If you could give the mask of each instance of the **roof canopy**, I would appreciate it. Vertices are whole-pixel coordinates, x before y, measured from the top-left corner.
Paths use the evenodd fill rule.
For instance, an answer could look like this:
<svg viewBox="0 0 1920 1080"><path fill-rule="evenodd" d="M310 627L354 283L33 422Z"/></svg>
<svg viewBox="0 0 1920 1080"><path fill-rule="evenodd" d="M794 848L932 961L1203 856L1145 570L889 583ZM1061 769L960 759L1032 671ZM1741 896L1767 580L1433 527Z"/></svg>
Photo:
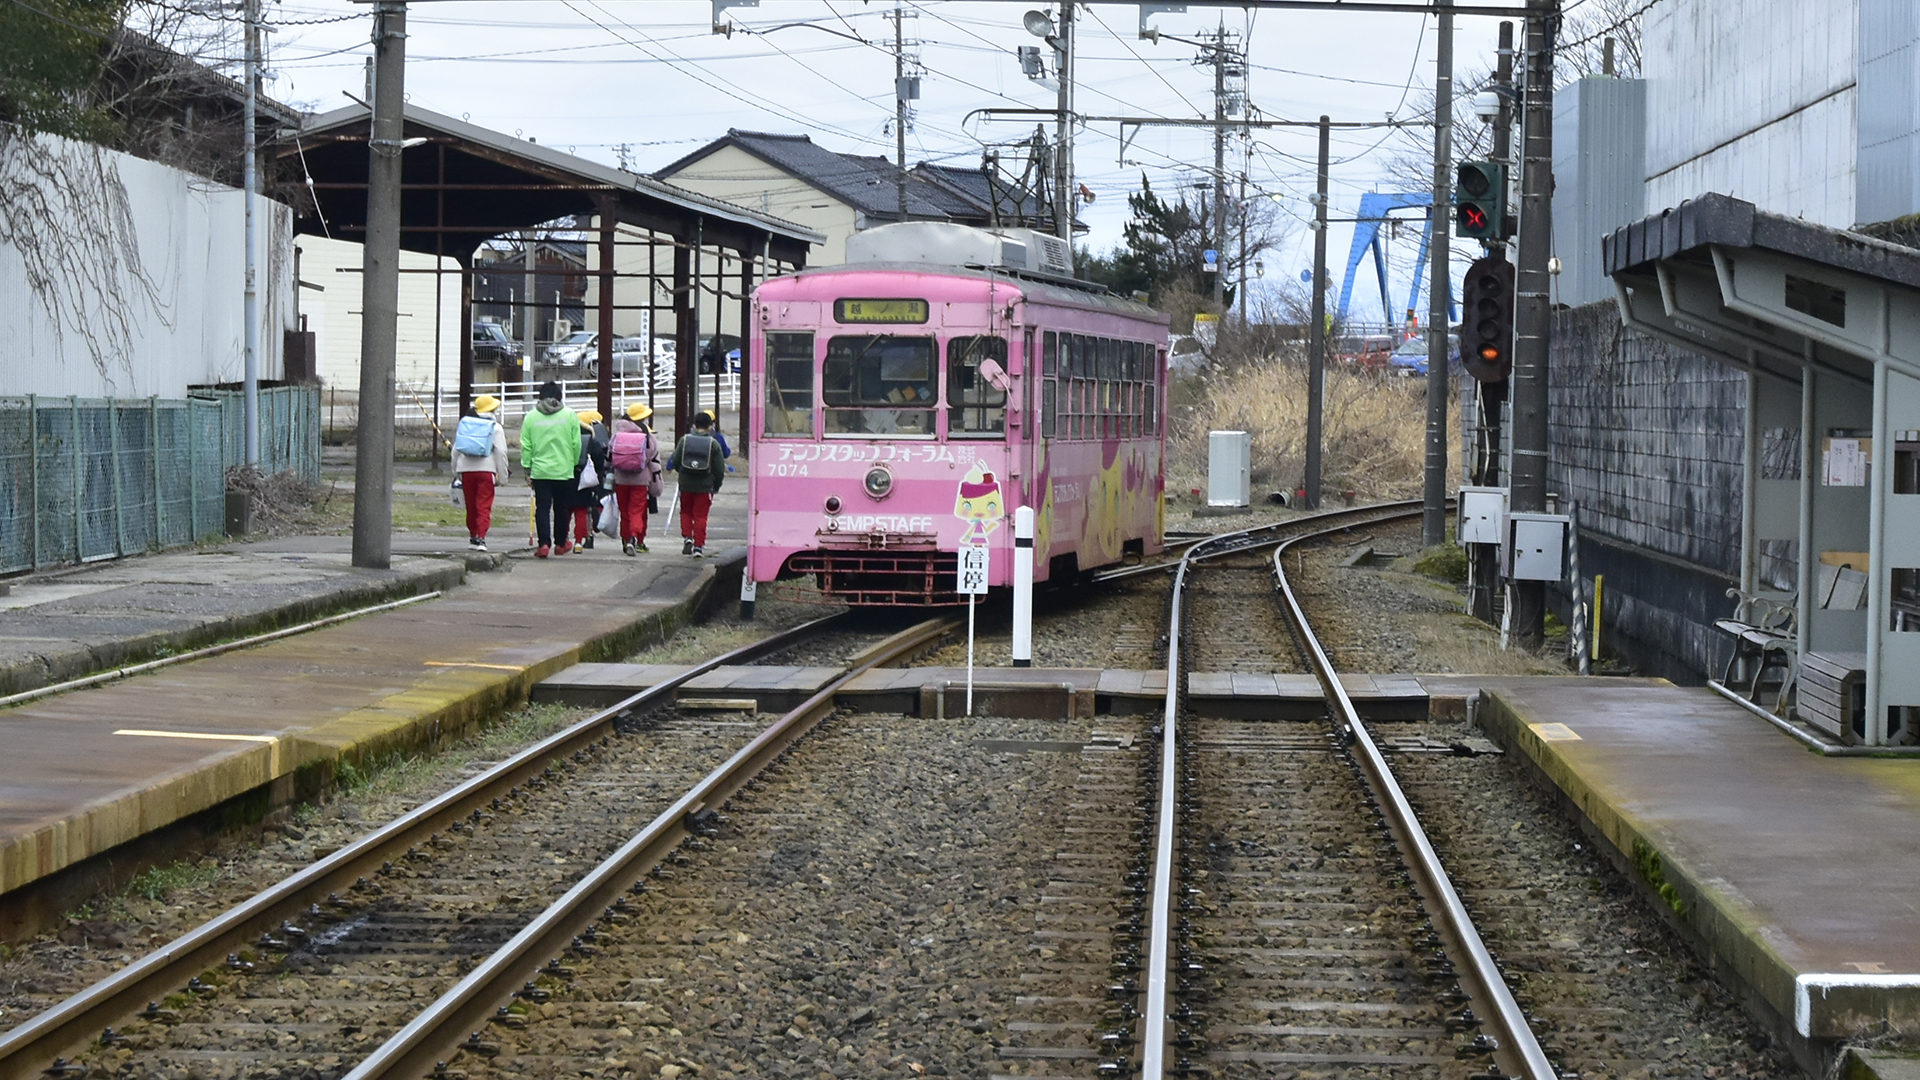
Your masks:
<svg viewBox="0 0 1920 1080"><path fill-rule="evenodd" d="M465 259L484 241L515 230L533 228L566 216L607 213L616 221L669 235L678 240L760 254L797 266L804 265L808 246L825 240L824 234L800 225L679 188L664 181L629 173L408 104L404 113L404 139L423 138L428 143L404 151L401 248ZM366 221L370 110L360 104L309 118L297 131L285 131L275 148L285 186L312 190L313 202L296 199L298 230L362 238Z"/></svg>

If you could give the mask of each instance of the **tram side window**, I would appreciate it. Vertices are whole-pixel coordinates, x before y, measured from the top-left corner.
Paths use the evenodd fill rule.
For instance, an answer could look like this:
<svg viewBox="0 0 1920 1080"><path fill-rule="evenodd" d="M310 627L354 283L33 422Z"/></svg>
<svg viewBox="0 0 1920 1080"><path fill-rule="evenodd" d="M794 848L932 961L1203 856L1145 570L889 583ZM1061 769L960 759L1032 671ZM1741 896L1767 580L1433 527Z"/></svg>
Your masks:
<svg viewBox="0 0 1920 1080"><path fill-rule="evenodd" d="M766 341L766 387L765 434L769 436L795 435L811 437L813 432L814 335L810 332L768 333Z"/></svg>
<svg viewBox="0 0 1920 1080"><path fill-rule="evenodd" d="M950 339L947 349L948 378L949 434L956 436L989 436L1004 434L1007 391L992 384L996 378L1005 386L1008 345L1005 338L996 336L969 336Z"/></svg>
<svg viewBox="0 0 1920 1080"><path fill-rule="evenodd" d="M824 362L822 393L826 434L931 435L934 431L936 344L932 338L884 335L850 336L831 337Z"/></svg>
<svg viewBox="0 0 1920 1080"><path fill-rule="evenodd" d="M1042 371L1044 378L1042 385L1042 436L1049 439L1057 437L1058 334L1049 330L1043 337Z"/></svg>

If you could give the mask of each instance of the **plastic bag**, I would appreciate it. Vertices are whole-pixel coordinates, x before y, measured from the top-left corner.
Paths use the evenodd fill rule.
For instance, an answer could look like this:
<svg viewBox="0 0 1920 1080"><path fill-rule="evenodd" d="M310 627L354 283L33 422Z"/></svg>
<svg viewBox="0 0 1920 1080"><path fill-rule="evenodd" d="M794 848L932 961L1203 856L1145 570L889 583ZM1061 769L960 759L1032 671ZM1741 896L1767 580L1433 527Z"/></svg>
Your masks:
<svg viewBox="0 0 1920 1080"><path fill-rule="evenodd" d="M583 491L599 487L601 480L593 461L589 458L585 463L580 474L577 487Z"/></svg>
<svg viewBox="0 0 1920 1080"><path fill-rule="evenodd" d="M456 475L452 481L450 488L450 500L453 507L464 508L465 504L463 486L461 478Z"/></svg>
<svg viewBox="0 0 1920 1080"><path fill-rule="evenodd" d="M600 502L601 509L597 521L597 530L610 538L618 538L619 534L620 519L615 497L610 494L602 498Z"/></svg>

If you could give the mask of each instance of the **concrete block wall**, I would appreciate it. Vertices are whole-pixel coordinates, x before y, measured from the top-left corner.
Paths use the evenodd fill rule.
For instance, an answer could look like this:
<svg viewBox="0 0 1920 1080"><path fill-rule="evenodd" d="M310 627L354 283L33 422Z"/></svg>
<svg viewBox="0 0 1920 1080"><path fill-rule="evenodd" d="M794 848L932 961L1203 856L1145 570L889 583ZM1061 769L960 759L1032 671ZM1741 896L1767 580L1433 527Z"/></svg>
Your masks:
<svg viewBox="0 0 1920 1080"><path fill-rule="evenodd" d="M1694 353L1625 331L1612 301L1558 312L1552 341L1550 387L1551 489L1578 504L1583 535L1581 573L1607 575L1605 617L1614 643L1646 672L1697 684L1725 656L1711 621L1732 611L1723 591L1738 582L1746 387L1744 374Z"/></svg>

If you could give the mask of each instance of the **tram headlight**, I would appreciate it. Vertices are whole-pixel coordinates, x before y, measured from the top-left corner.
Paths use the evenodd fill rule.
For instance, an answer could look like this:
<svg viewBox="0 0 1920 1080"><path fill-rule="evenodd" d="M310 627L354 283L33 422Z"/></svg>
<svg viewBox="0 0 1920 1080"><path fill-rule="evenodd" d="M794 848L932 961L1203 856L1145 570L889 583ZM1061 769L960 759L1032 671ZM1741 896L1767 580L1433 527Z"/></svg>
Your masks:
<svg viewBox="0 0 1920 1080"><path fill-rule="evenodd" d="M842 500L836 495L829 495L826 499L824 505L825 512L830 515L838 515L842 508Z"/></svg>
<svg viewBox="0 0 1920 1080"><path fill-rule="evenodd" d="M864 490L874 499L883 499L890 494L893 482L890 471L883 466L875 466L866 473L863 482Z"/></svg>

